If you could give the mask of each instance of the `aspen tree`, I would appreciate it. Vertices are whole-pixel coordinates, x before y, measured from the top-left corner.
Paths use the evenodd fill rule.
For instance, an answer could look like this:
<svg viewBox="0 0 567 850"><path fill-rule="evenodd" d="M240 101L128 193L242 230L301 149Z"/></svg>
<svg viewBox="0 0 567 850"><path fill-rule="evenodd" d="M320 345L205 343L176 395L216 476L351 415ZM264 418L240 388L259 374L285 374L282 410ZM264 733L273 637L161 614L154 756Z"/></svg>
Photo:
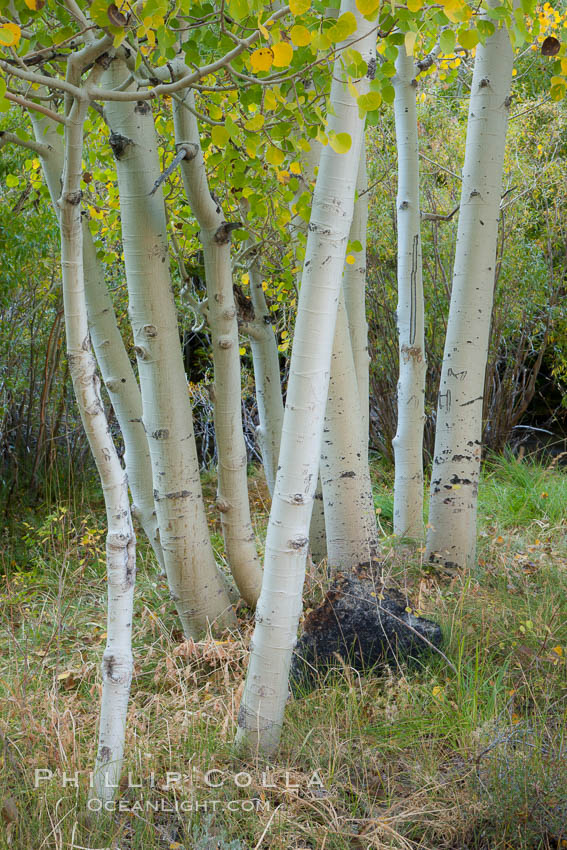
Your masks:
<svg viewBox="0 0 567 850"><path fill-rule="evenodd" d="M178 149L185 145L186 155L181 164L184 188L192 210L200 226L200 239L203 249L208 302L207 318L212 340L214 371L214 415L218 460L218 489L216 505L220 512L227 559L233 576L242 596L249 605L255 606L261 589L262 575L250 514L247 478L247 455L243 432L241 400L241 383L237 316L233 290L230 240L231 224L225 220L220 204L211 197L200 142L198 125L194 113L194 96L190 90L174 99L173 110L176 144ZM172 66L174 77L188 72L188 68L181 64Z"/></svg>
<svg viewBox="0 0 567 850"><path fill-rule="evenodd" d="M110 141L116 161L120 198L124 255L129 297L129 314L133 330L143 407L143 420L150 448L156 508L168 582L183 628L188 636L201 634L210 625L222 626L234 623L234 615L212 551L205 513L193 427L191 406L183 364L176 313L171 285L164 200L161 187L154 189L160 170L153 114L146 100L133 101L110 101L105 108L105 116L111 131ZM130 75L125 63L117 58L111 64L105 76L105 84L109 89L123 85Z"/></svg>
<svg viewBox="0 0 567 850"><path fill-rule="evenodd" d="M399 352L399 377L397 391L398 416L396 433L393 443L395 462L394 502L394 531L397 536L418 539L423 538L423 442L426 364L424 336L424 311L420 219L419 180L419 157L417 127L415 67L414 56L408 55L405 43L399 46L393 83L395 92L394 108L398 161L397 226L398 239L397 254L398 299L397 316Z"/></svg>
<svg viewBox="0 0 567 850"><path fill-rule="evenodd" d="M449 316L438 399L435 444L431 482L429 522L425 558L438 561L447 566L471 568L475 561L477 497L481 456L483 397L495 278L495 267L503 168L514 56L507 27L502 23L488 39L477 47L471 88L460 209Z"/></svg>
<svg viewBox="0 0 567 850"><path fill-rule="evenodd" d="M347 243L353 215L356 183L365 119L360 117L357 102L343 81L341 62L336 60L331 93L333 113L328 116L327 138L333 142L322 150L312 205L291 361L278 470L267 534L263 585L257 608L255 629L251 644L250 661L239 713L237 741L242 746L270 753L278 746L287 694L292 651L296 640L305 570L309 525L317 479L335 324ZM373 67L376 39L374 25L359 14L354 2L343 0L340 12L352 14L357 22L357 48L369 68ZM357 94L367 90L368 81L367 76L358 83Z"/></svg>

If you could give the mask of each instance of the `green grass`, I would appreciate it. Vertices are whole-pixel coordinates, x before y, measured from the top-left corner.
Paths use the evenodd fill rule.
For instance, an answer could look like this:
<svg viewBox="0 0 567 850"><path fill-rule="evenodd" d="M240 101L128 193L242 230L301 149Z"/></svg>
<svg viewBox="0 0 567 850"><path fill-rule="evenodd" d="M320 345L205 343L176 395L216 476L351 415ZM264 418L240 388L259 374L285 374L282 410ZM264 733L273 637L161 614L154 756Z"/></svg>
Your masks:
<svg viewBox="0 0 567 850"><path fill-rule="evenodd" d="M413 607L443 625L445 658L433 653L416 666L391 669L363 677L339 663L310 695L288 702L280 752L273 764L237 758L232 746L252 624L248 615L225 641L183 642L167 591L140 533L133 640L136 666L127 731L127 768L143 788L122 788L118 796L132 810L86 820L86 776L93 763L105 626L104 531L100 498L83 493L36 510L22 508L13 514L0 552L2 626L0 634L0 793L6 812L0 832L0 848L185 848L239 850L306 848L428 848L432 850L542 850L567 846L566 754L567 557L566 532L567 476L562 471L504 457L486 462L479 502L479 570L470 576L441 577L424 568L421 555L391 538L391 482L380 468L374 470L376 504L384 533L384 559L390 579L407 590ZM254 473L249 481L257 535L262 539L267 517L267 496L260 476ZM78 789L53 781L34 788L35 768L81 773ZM323 569L311 569L306 580L306 603L316 605L327 584ZM215 482L209 475L203 484L217 552L222 558L222 539L213 509ZM209 788L203 774L210 768L221 771L223 787ZM192 780L166 788L166 771L181 771ZM250 779L247 788L234 784L237 773ZM191 805L185 812L175 810L175 802ZM16 807L17 821L10 823L11 803Z"/></svg>

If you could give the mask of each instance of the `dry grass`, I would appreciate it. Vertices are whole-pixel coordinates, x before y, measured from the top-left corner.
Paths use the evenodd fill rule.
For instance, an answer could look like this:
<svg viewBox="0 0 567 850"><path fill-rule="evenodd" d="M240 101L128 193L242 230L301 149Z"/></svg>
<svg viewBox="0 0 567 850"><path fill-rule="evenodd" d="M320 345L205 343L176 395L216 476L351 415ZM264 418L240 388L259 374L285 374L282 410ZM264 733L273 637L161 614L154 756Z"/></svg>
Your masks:
<svg viewBox="0 0 567 850"><path fill-rule="evenodd" d="M406 589L414 607L442 623L451 670L440 656L432 655L422 665L391 670L365 678L339 665L307 698L289 701L281 749L276 764L239 760L232 748L238 704L243 684L252 619L243 609L238 632L197 642L182 640L163 580L159 578L146 548L141 543L133 636L136 663L127 731L127 768L141 788L127 787L127 770L118 796L126 809L101 820L84 818L88 772L94 759L104 628L105 585L99 508L86 502L65 509L64 504L36 519L17 518L4 548L0 680L2 755L0 778L4 819L0 847L32 848L244 848L248 850L296 848L401 848L521 850L567 847L567 777L565 749L567 623L565 521L548 522L537 517L518 529L493 512L482 521L480 575L448 578L426 571L418 558L389 537L383 542L389 578ZM257 475L250 480L258 534L262 534L267 512L267 495ZM327 584L323 569L311 567L306 584L306 605L317 604ZM51 769L55 778L34 788L34 769ZM62 787L62 771L70 778L78 771L79 787ZM167 771L184 775L167 786ZM214 482L208 478L205 491L212 502ZM562 486L565 475L553 470Z"/></svg>

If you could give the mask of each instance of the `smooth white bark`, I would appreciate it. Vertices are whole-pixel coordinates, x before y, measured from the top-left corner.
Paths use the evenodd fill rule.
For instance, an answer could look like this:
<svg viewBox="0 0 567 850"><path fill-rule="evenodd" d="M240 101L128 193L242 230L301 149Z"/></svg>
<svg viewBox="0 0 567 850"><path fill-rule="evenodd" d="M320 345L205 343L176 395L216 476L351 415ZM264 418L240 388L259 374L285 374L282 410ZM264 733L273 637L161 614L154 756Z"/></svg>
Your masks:
<svg viewBox="0 0 567 850"><path fill-rule="evenodd" d="M105 385L109 393L125 445L124 459L129 487L133 498L132 515L138 519L149 539L159 564L163 568L163 558L153 496L153 487L148 444L142 421L142 406L139 388L117 325L115 312L105 281L103 268L96 255L96 249L86 219L82 220L83 269L86 301L91 341ZM63 140L57 131L55 122L46 117L30 113L36 140L49 147L41 153L42 169L56 214L60 215L58 200L60 195L63 166Z"/></svg>
<svg viewBox="0 0 567 850"><path fill-rule="evenodd" d="M84 284L80 185L82 170L83 128L88 101L73 102L67 116L60 214L62 283L69 369L82 420L101 480L108 522L106 553L108 601L107 642L103 656L102 671L103 685L98 750L94 782L94 793L103 800L113 796L122 765L127 710L133 667L131 644L135 574L135 538L131 519L127 480L114 446L100 396L100 386L94 357L91 351Z"/></svg>
<svg viewBox="0 0 567 850"><path fill-rule="evenodd" d="M352 145L347 153L337 155L329 145L322 152L313 200L295 331L278 469L267 535L263 586L258 604L247 677L239 713L237 742L244 747L269 753L274 751L279 741L288 689L289 668L301 610L309 527L317 479L338 300L347 244L353 213L356 180L364 127L356 102L342 80L341 61L336 60L330 100L335 114L329 116L328 132L349 133ZM357 16L357 48L367 62L375 57L375 26L360 16L353 0L344 0L340 12L351 12ZM367 89L367 78L358 83L360 94Z"/></svg>
<svg viewBox="0 0 567 850"><path fill-rule="evenodd" d="M420 221L418 137L417 129L416 92L414 58L406 54L405 45L400 45L396 62L396 74L393 80L395 93L394 108L398 161L397 217L398 242L398 297L397 316L399 351L399 379L397 389L398 415L397 430L393 443L395 462L394 504L394 532L397 536L418 539L423 538L423 442L426 364L424 336L424 309Z"/></svg>
<svg viewBox="0 0 567 850"><path fill-rule="evenodd" d="M187 145L187 156L180 164L186 196L200 227L200 238L203 248L208 304L207 318L211 333L214 369L214 420L218 458L217 507L220 513L227 559L233 576L243 599L254 608L261 590L262 574L250 512L247 477L247 455L243 431L241 399L241 379L237 317L232 280L230 228L219 205L211 196L201 147L197 121L190 109L194 109L194 96L190 89L173 101L173 112L176 146ZM184 64L174 68L177 76L189 71Z"/></svg>
<svg viewBox="0 0 567 850"><path fill-rule="evenodd" d="M259 262L259 258L255 256L249 266L250 288L251 299L254 312L254 319L248 323L250 327L250 344L252 353L259 422L256 433L261 452L268 489L272 496L276 478L284 411L277 344L270 313L265 299Z"/></svg>
<svg viewBox="0 0 567 850"><path fill-rule="evenodd" d="M369 416L369 367L370 359L368 349L368 325L366 317L365 292L366 284L366 253L368 214L368 188L366 158L366 146L363 144L357 178L357 196L349 238L351 242L360 241L363 250L353 253L354 263L345 265L343 277L343 288L354 369L358 391L360 414L360 429L362 440L362 450L368 462Z"/></svg>
<svg viewBox="0 0 567 850"><path fill-rule="evenodd" d="M336 324L331 363L330 379L321 453L321 478L323 489L327 541L328 563L332 569L346 570L375 560L379 551L378 534L368 462L368 453L363 451L363 421L344 297L341 291Z"/></svg>
<svg viewBox="0 0 567 850"><path fill-rule="evenodd" d="M309 530L309 553L314 563L319 563L327 557L327 536L324 505L323 489L321 479L319 475L314 498ZM299 187L294 199L290 205L292 214L301 195L305 192L311 193L311 187L314 183L323 145L313 138L309 143L309 151L301 151L300 158L302 172L299 178ZM293 225L298 231L307 235L308 224L302 217L294 216Z"/></svg>
<svg viewBox="0 0 567 850"><path fill-rule="evenodd" d="M164 201L161 188L153 191L160 169L153 115L148 104L142 101L135 103L109 102L104 114L111 131L110 141L116 158L121 210L123 245L129 296L129 311L134 337L143 407L143 420L150 449L156 509L170 592L186 635L199 635L211 624L222 626L234 623L234 615L221 577L216 566L207 528L192 421L192 413L184 369L170 276ZM107 87L121 86L129 73L123 61L115 60L105 75Z"/></svg>
<svg viewBox="0 0 567 850"><path fill-rule="evenodd" d="M477 496L481 454L483 397L495 278L495 266L503 167L513 65L513 52L506 27L502 26L482 45L477 47L471 90L459 221L449 317L438 400L436 434L431 486L426 558L438 561L448 566L471 567L475 561Z"/></svg>

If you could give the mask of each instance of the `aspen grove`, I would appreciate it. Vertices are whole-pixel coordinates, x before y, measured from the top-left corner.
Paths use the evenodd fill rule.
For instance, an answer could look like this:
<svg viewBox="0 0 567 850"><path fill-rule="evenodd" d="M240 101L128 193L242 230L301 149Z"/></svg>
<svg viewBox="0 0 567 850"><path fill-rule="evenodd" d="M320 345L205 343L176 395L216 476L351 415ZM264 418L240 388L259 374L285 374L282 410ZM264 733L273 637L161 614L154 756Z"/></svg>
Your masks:
<svg viewBox="0 0 567 850"><path fill-rule="evenodd" d="M368 205L374 189L368 177L368 133L390 111L394 115L397 152L398 416L395 440L394 532L411 548L423 547L426 559L450 569L475 570L476 512L482 449L484 385L490 335L507 124L514 98L514 59L542 42L535 1L408 0L405 4L372 0L290 0L289 5L251 0L109 2L105 0L0 0L0 147L20 146L39 161L43 184L37 197L54 211L60 234L61 279L69 373L104 497L107 521L108 628L102 663L102 698L93 794L110 800L121 774L133 664L131 639L136 570L136 536L146 535L187 639L239 628L235 611L240 599L256 613L246 680L240 700L236 744L241 752L277 756L289 691L289 675L302 612L306 565L325 558L331 575L367 567L380 580L380 536L369 465L369 358L366 305ZM452 165L462 176L456 248L437 411L428 523L424 523L424 436L427 351L421 201L419 131L415 98L440 61L450 62L448 74L470 88L465 162ZM219 563L208 525L181 337L187 325L210 335L218 510L227 569ZM249 347L258 415L256 438L272 503L265 541L258 541L250 509L242 401L242 361ZM567 90L566 40L552 36L545 54L554 65L548 97L560 101ZM112 428L118 428L125 453L120 458ZM125 294L114 294L116 280L125 282ZM285 311L285 327L278 325L277 310Z"/></svg>

